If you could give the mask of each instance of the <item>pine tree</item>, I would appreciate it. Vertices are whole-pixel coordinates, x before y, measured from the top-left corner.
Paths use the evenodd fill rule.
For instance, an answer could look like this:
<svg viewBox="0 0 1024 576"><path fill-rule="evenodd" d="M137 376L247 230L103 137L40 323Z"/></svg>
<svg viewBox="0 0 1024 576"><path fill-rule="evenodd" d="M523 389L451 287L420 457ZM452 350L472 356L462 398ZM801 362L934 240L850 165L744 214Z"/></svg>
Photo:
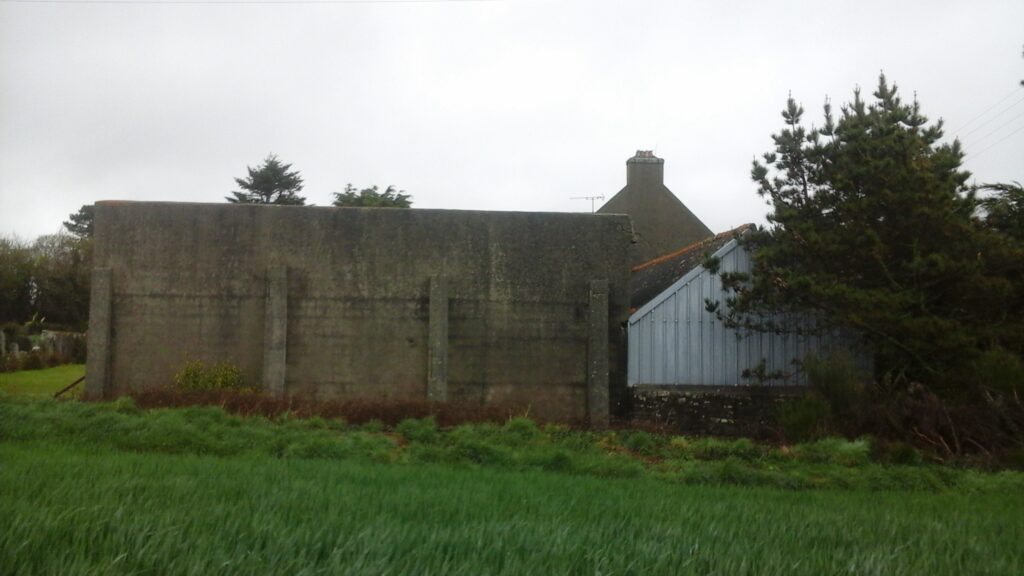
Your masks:
<svg viewBox="0 0 1024 576"><path fill-rule="evenodd" d="M94 226L94 206L90 205L84 205L77 212L73 213L69 216L69 221L65 221L63 225L68 232L80 239L92 238Z"/></svg>
<svg viewBox="0 0 1024 576"><path fill-rule="evenodd" d="M383 192L379 192L377 185L357 191L351 184L347 184L343 193L334 193L333 205L339 207L384 207L407 208L411 207L411 196L403 190L396 190L394 186L388 186Z"/></svg>
<svg viewBox="0 0 1024 576"><path fill-rule="evenodd" d="M241 191L232 191L232 196L225 197L229 203L296 205L305 205L305 198L298 195L303 187L303 180L298 171L290 171L292 164L283 164L276 155L272 154L267 156L262 165L255 168L247 167L248 176L244 178L234 178Z"/></svg>
<svg viewBox="0 0 1024 576"><path fill-rule="evenodd" d="M985 350L996 347L1024 353L1024 250L1012 237L982 223L975 215L979 204L966 182L970 174L960 168L963 155L959 142L942 143L942 121L930 125L916 101L905 104L882 75L872 104L865 103L858 90L836 119L826 100L823 127L803 127L803 110L791 97L783 114L785 126L774 138L775 149L753 163L752 177L771 208L767 225L743 240L754 257L753 274L722 274L723 284L735 291L723 315L732 325L764 330L781 329L771 318L785 318L787 313L811 314L826 328L841 327L859 332L876 353L879 368L920 382L946 382Z"/></svg>
<svg viewBox="0 0 1024 576"><path fill-rule="evenodd" d="M982 185L979 189L993 192L993 194L981 200L982 217L985 224L1001 232L1014 237L1020 241L1024 241L1024 187L1018 182L1012 183L999 183Z"/></svg>

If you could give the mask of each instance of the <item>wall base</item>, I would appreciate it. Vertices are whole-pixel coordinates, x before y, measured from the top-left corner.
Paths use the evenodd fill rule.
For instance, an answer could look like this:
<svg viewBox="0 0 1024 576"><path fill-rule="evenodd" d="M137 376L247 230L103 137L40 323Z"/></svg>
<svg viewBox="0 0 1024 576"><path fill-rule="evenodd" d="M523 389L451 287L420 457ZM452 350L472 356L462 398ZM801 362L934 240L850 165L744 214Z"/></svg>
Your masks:
<svg viewBox="0 0 1024 576"><path fill-rule="evenodd" d="M633 421L653 424L679 434L691 435L764 437L774 435L778 427L779 408L783 403L803 396L807 392L807 387L785 386L708 386L642 385L630 387L632 407L631 414Z"/></svg>

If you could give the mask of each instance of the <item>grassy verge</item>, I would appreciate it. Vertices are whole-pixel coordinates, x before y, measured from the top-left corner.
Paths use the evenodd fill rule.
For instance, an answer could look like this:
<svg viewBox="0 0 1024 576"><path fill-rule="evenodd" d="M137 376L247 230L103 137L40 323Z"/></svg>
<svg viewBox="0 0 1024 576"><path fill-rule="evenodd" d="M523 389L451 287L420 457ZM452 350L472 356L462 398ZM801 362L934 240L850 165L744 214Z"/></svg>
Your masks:
<svg viewBox="0 0 1024 576"><path fill-rule="evenodd" d="M0 372L0 392L11 394L34 397L52 397L54 393L62 389L85 374L85 364L70 364L36 370L26 370L14 372ZM73 396L80 393L82 385L68 393Z"/></svg>
<svg viewBox="0 0 1024 576"><path fill-rule="evenodd" d="M545 471L570 475L615 478L649 477L682 484L766 486L796 490L828 488L871 490L897 490L1024 491L1024 473L1008 471L996 474L925 464L913 450L880 451L868 440L829 439L788 447L761 445L742 439L733 441L662 436L638 431L587 432L554 425L540 426L518 417L501 424L477 423L441 429L432 418L408 419L389 429L374 421L354 427L339 419L239 417L216 407L140 410L129 397L107 404L28 400L8 397L0 402L0 441L20 442L37 440L130 452L339 460L369 463L438 464L454 467Z"/></svg>

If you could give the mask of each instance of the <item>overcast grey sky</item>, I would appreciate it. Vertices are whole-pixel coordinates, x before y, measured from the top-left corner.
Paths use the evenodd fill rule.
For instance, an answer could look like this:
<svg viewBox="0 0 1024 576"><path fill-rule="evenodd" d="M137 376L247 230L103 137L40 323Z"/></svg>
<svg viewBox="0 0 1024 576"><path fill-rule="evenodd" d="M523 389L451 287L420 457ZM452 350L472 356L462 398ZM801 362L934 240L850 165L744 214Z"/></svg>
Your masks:
<svg viewBox="0 0 1024 576"><path fill-rule="evenodd" d="M818 119L824 97L846 102L856 84L870 92L883 69L909 99L916 92L926 114L962 135L969 155L967 165L978 181L1024 181L1024 1L958 1L700 2L584 0L319 4L80 4L0 1L0 232L27 237L54 232L71 211L99 199L219 201L234 188L233 179L273 151L303 173L308 201L324 206L345 185L395 184L413 194L415 207L589 212L590 204L569 197L614 194L625 184L625 160L638 149L652 149L666 160L666 184L715 231L763 218L765 207L749 178L750 159L768 150L789 91Z"/></svg>

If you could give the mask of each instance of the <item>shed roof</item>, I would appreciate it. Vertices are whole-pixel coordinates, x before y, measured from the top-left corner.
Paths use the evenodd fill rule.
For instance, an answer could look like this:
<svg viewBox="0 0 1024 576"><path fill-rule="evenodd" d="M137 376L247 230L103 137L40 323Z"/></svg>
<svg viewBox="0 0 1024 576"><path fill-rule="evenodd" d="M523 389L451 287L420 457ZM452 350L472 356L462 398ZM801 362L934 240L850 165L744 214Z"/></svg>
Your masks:
<svg viewBox="0 0 1024 576"><path fill-rule="evenodd" d="M741 235L752 228L753 224L745 224L738 227L688 245L680 249L636 265L632 269L630 306L634 309L640 308L689 272L702 264L706 255L710 255L724 246L731 240Z"/></svg>

